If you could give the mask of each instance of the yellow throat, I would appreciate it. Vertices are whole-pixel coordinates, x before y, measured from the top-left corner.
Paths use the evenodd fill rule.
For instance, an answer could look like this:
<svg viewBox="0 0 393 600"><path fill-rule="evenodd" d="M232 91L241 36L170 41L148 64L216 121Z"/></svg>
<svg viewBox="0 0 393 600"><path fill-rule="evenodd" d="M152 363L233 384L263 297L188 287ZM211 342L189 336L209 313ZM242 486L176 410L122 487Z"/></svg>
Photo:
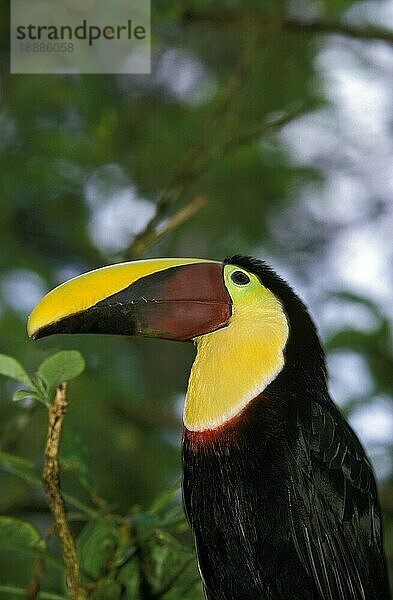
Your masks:
<svg viewBox="0 0 393 600"><path fill-rule="evenodd" d="M197 354L191 370L184 410L184 426L191 431L201 431L218 427L238 414L275 379L284 366L283 352L288 338L288 323L281 304L271 291L264 287L255 275L234 265L225 265L224 270L225 284L232 299L232 315L228 326L195 339ZM250 281L247 285L236 285L230 276L236 271L241 271L247 274Z"/></svg>

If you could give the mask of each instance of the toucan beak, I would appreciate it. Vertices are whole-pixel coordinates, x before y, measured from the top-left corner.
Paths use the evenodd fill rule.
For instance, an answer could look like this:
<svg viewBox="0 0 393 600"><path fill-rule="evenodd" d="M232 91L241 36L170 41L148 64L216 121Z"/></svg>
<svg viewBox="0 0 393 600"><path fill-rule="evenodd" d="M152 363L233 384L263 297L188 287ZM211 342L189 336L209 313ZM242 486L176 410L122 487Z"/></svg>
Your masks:
<svg viewBox="0 0 393 600"><path fill-rule="evenodd" d="M65 282L46 295L31 313L28 323L28 335L35 339L58 333L105 333L123 335L138 335L176 340L188 340L228 325L231 314L231 299L225 286L223 276L223 263L198 259L155 259L117 264L92 271Z"/></svg>

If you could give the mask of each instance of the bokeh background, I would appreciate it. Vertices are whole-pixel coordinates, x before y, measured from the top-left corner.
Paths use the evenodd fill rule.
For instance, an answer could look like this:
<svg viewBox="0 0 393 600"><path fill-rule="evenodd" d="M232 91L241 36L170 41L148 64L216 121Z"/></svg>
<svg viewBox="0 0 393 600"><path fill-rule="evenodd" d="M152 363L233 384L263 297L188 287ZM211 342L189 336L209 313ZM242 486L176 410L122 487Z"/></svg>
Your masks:
<svg viewBox="0 0 393 600"><path fill-rule="evenodd" d="M366 447L377 473L384 512L387 560L393 566L393 352L391 326L393 317L392 273L393 257L393 32L393 4L387 0L241 1L198 2L152 2L152 75L9 75L7 1L0 4L1 63L0 154L1 184L0 209L0 352L14 355L33 372L44 357L57 350L78 348L86 358L87 370L71 387L67 426L81 438L88 454L95 488L120 513L135 505L149 506L159 492L173 485L180 475L181 410L193 353L193 345L110 337L63 336L32 343L26 339L26 318L37 301L53 286L84 271L117 261L156 256L193 256L219 259L238 252L264 259L291 283L312 310L327 351L332 393ZM0 378L0 451L28 458L41 467L47 426L45 411L10 402L16 384ZM24 517L44 529L50 521L44 495L18 478L0 469L0 514ZM0 552L0 584L23 580L29 559Z"/></svg>

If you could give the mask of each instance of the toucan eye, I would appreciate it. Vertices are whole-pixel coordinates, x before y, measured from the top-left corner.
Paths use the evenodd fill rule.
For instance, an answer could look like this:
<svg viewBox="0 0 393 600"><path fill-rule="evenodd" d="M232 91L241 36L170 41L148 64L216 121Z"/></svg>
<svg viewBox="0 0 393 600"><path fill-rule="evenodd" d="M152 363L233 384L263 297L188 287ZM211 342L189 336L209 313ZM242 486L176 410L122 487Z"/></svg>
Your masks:
<svg viewBox="0 0 393 600"><path fill-rule="evenodd" d="M246 285L251 282L249 276L245 273L241 271L234 271L231 276L232 281L236 284L239 285Z"/></svg>

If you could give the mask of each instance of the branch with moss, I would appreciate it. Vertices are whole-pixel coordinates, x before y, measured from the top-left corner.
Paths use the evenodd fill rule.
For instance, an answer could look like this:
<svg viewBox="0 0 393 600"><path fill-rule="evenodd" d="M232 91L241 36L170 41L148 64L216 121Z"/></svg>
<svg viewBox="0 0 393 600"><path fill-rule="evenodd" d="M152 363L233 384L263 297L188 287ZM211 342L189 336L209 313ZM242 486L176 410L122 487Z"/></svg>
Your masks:
<svg viewBox="0 0 393 600"><path fill-rule="evenodd" d="M284 30L298 33L321 34L332 34L365 41L382 41L393 45L393 31L384 27L373 25L364 25L360 26L329 20L307 20L291 18L271 13L241 11L203 12L187 10L181 14L181 19L184 24L201 23L208 23L217 26L237 26L258 27L266 32Z"/></svg>
<svg viewBox="0 0 393 600"><path fill-rule="evenodd" d="M54 401L49 407L49 424L47 442L45 452L45 464L43 474L43 482L48 502L54 518L56 530L62 545L64 562L66 569L69 588L73 600L84 600L86 596L82 585L75 543L67 521L65 507L60 487L59 452L64 419L68 407L67 394L67 383L62 383L57 387Z"/></svg>

